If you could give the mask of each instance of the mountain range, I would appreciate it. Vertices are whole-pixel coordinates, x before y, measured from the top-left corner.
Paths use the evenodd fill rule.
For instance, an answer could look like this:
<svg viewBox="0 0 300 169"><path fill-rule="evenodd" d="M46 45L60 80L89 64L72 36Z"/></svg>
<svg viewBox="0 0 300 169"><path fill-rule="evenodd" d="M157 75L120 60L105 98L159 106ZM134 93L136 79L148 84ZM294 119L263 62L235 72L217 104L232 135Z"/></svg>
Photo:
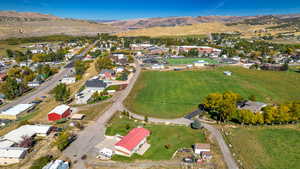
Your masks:
<svg viewBox="0 0 300 169"><path fill-rule="evenodd" d="M128 31L137 29L141 29L157 27L171 27L186 26L204 23L221 23L229 26L241 24L252 25L274 24L280 28L292 26L300 27L300 14L274 15L248 16L213 16L183 17L148 18L135 19L129 20L94 20L94 21L74 19L62 18L51 15L29 12L0 11L0 39L3 39L11 37L20 37L39 36L55 34L82 35L94 35L98 33L111 33Z"/></svg>

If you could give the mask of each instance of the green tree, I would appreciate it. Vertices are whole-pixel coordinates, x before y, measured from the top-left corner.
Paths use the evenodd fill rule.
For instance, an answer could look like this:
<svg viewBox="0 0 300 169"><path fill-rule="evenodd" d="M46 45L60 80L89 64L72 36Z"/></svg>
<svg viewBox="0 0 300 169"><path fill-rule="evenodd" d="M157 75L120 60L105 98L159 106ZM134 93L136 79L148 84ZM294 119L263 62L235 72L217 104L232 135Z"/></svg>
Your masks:
<svg viewBox="0 0 300 169"><path fill-rule="evenodd" d="M66 102L69 98L70 94L70 90L67 88L66 84L61 84L63 83L59 84L53 89L54 96L56 100L57 101Z"/></svg>
<svg viewBox="0 0 300 169"><path fill-rule="evenodd" d="M54 143L60 151L63 151L70 143L69 139L70 139L71 136L70 133L69 133L65 131L66 132L62 132L55 141Z"/></svg>
<svg viewBox="0 0 300 169"><path fill-rule="evenodd" d="M23 84L19 83L13 78L9 78L11 77L7 78L5 82L1 84L0 89L0 90L6 97L6 98L10 99L14 99L15 97L19 96L23 93L26 88Z"/></svg>
<svg viewBox="0 0 300 169"><path fill-rule="evenodd" d="M7 49L6 52L7 57L12 58L14 57L14 53L11 49Z"/></svg>
<svg viewBox="0 0 300 169"><path fill-rule="evenodd" d="M110 58L106 57L100 57L98 58L97 58L95 66L96 70L99 72L103 69L111 69L113 66L113 64Z"/></svg>
<svg viewBox="0 0 300 169"><path fill-rule="evenodd" d="M87 68L87 66L85 62L80 60L76 60L78 61L75 61L74 68L75 68L75 72L77 76L78 77L80 77L77 79L80 79L85 72Z"/></svg>

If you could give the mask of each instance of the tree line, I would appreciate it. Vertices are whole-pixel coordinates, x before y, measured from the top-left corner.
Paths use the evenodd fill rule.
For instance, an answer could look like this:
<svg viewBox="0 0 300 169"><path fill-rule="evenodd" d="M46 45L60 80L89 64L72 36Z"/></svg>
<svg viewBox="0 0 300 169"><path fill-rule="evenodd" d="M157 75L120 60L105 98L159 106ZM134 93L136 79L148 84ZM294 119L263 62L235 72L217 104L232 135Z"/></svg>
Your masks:
<svg viewBox="0 0 300 169"><path fill-rule="evenodd" d="M255 125L262 124L283 124L297 122L300 120L300 101L296 101L277 105L269 105L265 107L259 112L252 112L246 109L238 109L238 105L246 101L239 94L231 92L226 92L222 94L218 93L214 93L207 96L204 100L202 104L203 109L207 111L213 118L219 121L224 122L230 121L235 122L242 124L251 124Z"/></svg>

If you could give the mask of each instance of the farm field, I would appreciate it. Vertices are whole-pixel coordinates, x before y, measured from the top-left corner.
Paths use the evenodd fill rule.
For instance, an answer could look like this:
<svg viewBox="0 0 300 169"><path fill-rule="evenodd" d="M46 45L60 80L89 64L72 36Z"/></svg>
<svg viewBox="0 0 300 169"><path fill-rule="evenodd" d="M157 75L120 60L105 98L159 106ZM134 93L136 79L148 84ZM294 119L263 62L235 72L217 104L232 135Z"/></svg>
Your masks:
<svg viewBox="0 0 300 169"><path fill-rule="evenodd" d="M255 127L249 128L241 128L231 129L231 134L228 138L229 142L233 145L233 149L237 156L239 160L241 160L245 169L272 169L287 168L300 169L300 141L300 132L299 128L295 128L291 127L287 128L281 127L265 127L261 128Z"/></svg>
<svg viewBox="0 0 300 169"><path fill-rule="evenodd" d="M170 58L166 60L168 61L167 62L172 65L183 64L194 64L192 63L199 60L203 60L209 63L210 64L218 64L218 62L214 60L207 58Z"/></svg>
<svg viewBox="0 0 300 169"><path fill-rule="evenodd" d="M255 95L258 101L263 101L269 103L279 103L296 100L300 100L300 88L298 87L300 82L300 74L292 71L282 72L263 71L246 69L239 67L227 66L229 67L221 67L214 69L210 69L194 71L181 71L177 72L173 71L168 72L146 71L141 74L134 88L126 100L125 105L132 111L139 114L162 118L174 118L181 117L197 109L197 107L206 96L211 93L230 91L238 93L245 98ZM222 71L229 71L233 72L232 76L225 76Z"/></svg>
<svg viewBox="0 0 300 169"><path fill-rule="evenodd" d="M151 133L147 141L152 146L145 152L146 153L142 156L135 154L130 158L117 155L113 156L113 160L120 161L148 160L169 160L172 156L175 151L180 148L190 148L193 144L198 142L203 143L205 142L205 137L204 130L194 130L188 127L182 126L172 126L158 125L146 124L143 128L149 129ZM119 134L124 136L132 129L139 126L143 126L143 123L131 120L124 116L121 119L119 115L116 115L109 124L109 125L106 131L106 135L114 135ZM169 145L168 150L164 145ZM168 133L174 133L171 135Z"/></svg>

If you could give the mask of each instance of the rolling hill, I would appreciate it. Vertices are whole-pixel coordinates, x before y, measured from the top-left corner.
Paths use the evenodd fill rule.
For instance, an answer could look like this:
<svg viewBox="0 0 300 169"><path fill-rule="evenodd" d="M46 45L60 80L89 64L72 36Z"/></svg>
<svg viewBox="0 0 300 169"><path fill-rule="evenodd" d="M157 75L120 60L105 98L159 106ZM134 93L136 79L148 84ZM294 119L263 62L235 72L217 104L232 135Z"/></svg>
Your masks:
<svg viewBox="0 0 300 169"><path fill-rule="evenodd" d="M0 14L0 39L4 39L14 37L22 37L41 36L57 34L76 35L95 35L98 33L110 33L115 32L120 30L116 27L112 26L108 24L104 24L90 21L82 20L70 19L60 18L55 16L29 12L25 12L19 13L21 12L7 11L2 11Z"/></svg>

